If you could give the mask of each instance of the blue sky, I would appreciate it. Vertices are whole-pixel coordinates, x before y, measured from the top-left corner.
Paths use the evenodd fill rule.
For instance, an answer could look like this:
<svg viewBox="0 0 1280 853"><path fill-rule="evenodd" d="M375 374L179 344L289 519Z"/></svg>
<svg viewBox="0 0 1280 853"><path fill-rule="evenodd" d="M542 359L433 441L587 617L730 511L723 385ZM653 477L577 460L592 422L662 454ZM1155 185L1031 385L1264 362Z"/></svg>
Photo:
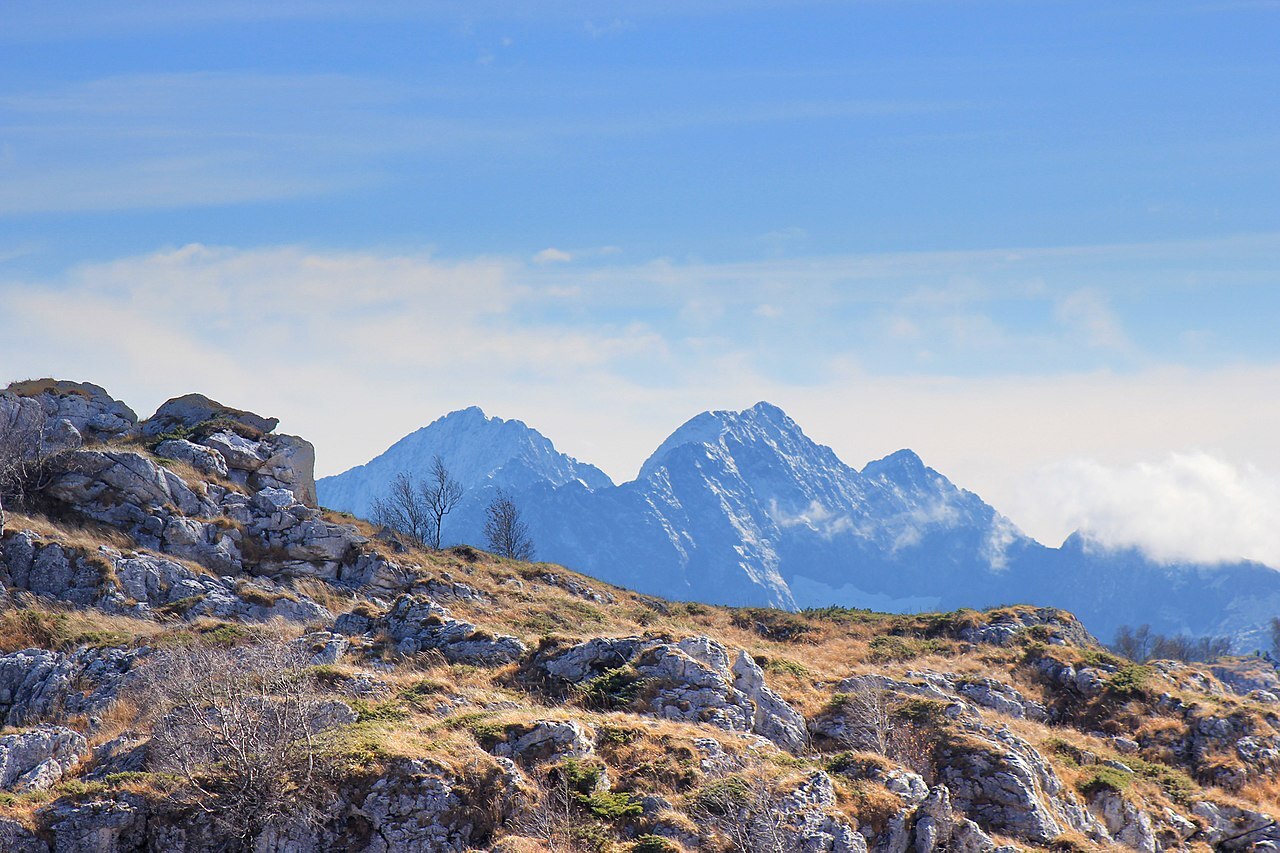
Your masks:
<svg viewBox="0 0 1280 853"><path fill-rule="evenodd" d="M317 442L323 473L358 463L442 412L472 403L532 423L567 449L625 480L666 433L697 411L774 400L856 466L906 445L1050 542L1082 523L1115 539L1204 556L1249 554L1280 563L1280 545L1259 521L1237 529L1241 508L1277 510L1280 238L1280 3L1269 0L1178 2L738 2L358 3L0 2L0 328L0 380L53 373L96 381L142 410L192 389L267 411ZM1233 511L1206 521L1206 503Z"/></svg>

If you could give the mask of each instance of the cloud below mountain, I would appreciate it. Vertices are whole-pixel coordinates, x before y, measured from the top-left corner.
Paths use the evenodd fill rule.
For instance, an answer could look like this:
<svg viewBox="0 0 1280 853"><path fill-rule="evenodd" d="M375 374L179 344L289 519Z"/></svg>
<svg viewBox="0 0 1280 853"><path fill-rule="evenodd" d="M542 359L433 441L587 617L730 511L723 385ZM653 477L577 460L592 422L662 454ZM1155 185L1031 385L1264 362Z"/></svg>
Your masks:
<svg viewBox="0 0 1280 853"><path fill-rule="evenodd" d="M1255 467L1235 464L1219 454L1204 452L1171 453L1158 461L1116 466L1081 459L1065 461L1041 469L1035 478L1035 490L1044 509L1107 546L1139 546L1150 558L1165 562L1188 561L1211 563L1250 559L1280 568L1280 482Z"/></svg>

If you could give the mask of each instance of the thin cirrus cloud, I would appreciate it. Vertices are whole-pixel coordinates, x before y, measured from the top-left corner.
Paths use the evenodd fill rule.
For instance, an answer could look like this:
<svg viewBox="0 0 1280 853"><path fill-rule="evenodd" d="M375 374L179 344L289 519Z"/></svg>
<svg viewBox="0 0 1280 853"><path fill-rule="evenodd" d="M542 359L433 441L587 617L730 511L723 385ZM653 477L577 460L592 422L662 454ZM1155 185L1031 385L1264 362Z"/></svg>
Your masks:
<svg viewBox="0 0 1280 853"><path fill-rule="evenodd" d="M6 141L0 164L0 215L69 211L192 207L272 200L339 192L382 183L429 157L428 169L445 162L471 163L478 151L534 159L572 139L678 134L702 128L803 121L880 120L888 117L969 109L960 102L883 99L772 100L744 96L698 109L646 102L614 103L608 85L595 95L599 109L567 111L558 96L566 82L552 73L531 81L512 76L497 95L476 82L436 85L339 73L299 74L204 72L120 75L35 90L0 91ZM506 100L516 92L533 107L516 107ZM502 109L477 109L497 97Z"/></svg>

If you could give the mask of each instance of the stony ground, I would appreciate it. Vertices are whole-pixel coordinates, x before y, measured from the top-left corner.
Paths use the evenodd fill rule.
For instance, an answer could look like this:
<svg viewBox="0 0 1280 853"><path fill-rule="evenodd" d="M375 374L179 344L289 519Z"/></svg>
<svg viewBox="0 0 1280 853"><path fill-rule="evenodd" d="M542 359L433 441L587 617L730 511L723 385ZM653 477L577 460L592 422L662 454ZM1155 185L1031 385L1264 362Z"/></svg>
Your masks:
<svg viewBox="0 0 1280 853"><path fill-rule="evenodd" d="M0 434L20 435L46 463L21 505L9 501L0 539L0 792L0 851L283 851L580 850L899 851L1027 849L1250 850L1280 845L1280 677L1259 660L1227 660L1203 668L1163 661L1142 667L1106 652L1069 613L1026 606L902 617L840 608L799 614L675 603L615 589L557 566L506 561L467 547L431 552L314 505L311 445L274 432L275 422L194 396L172 401L145 422L95 386L44 381L0 392Z"/></svg>

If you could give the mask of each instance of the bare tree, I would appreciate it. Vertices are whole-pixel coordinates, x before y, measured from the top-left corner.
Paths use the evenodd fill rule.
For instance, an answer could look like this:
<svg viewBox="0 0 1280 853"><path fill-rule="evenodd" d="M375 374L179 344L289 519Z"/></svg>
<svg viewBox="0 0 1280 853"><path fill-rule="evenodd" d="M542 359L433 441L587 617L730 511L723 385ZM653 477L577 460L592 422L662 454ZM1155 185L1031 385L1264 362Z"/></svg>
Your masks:
<svg viewBox="0 0 1280 853"><path fill-rule="evenodd" d="M889 756L897 724L888 690L867 679L863 679L851 692L845 693L834 710L843 719L842 734L837 740L843 748L860 751L870 751Z"/></svg>
<svg viewBox="0 0 1280 853"><path fill-rule="evenodd" d="M736 853L784 853L794 849L794 834L788 831L784 818L785 810L778 807L782 794L765 774L754 768L742 773L723 777L709 783L700 790L689 807L689 814L699 826L709 829L724 837Z"/></svg>
<svg viewBox="0 0 1280 853"><path fill-rule="evenodd" d="M438 550L441 546L441 537L444 518L460 503L464 493L462 485L452 477L440 456L436 455L433 460L432 469L427 480L420 489L431 521L429 545Z"/></svg>
<svg viewBox="0 0 1280 853"><path fill-rule="evenodd" d="M1118 628L1113 647L1118 653L1138 663L1142 663L1149 659L1152 645L1151 628L1149 624L1144 624L1135 629L1127 625L1122 625Z"/></svg>
<svg viewBox="0 0 1280 853"><path fill-rule="evenodd" d="M1123 624L1118 630L1112 648L1117 652L1138 663L1159 659L1180 661L1190 663L1215 661L1231 652L1232 644L1230 637L1175 635L1166 635L1152 632L1150 626L1144 624L1135 629Z"/></svg>
<svg viewBox="0 0 1280 853"><path fill-rule="evenodd" d="M844 694L834 711L842 717L843 725L839 727L843 734L836 739L842 747L856 751L871 751L887 757L905 766L931 782L934 776L933 755L937 734L927 725L904 716L901 699L884 687L868 678L860 681L852 691Z"/></svg>
<svg viewBox="0 0 1280 853"><path fill-rule="evenodd" d="M462 485L453 477L438 454L434 458L431 471L425 481L418 481L412 475L402 472L395 477L386 495L374 500L372 507L372 519L375 523L412 537L435 550L440 548L444 518L460 503L464 493Z"/></svg>
<svg viewBox="0 0 1280 853"><path fill-rule="evenodd" d="M53 482L56 477L74 468L74 452L79 446L78 436L65 436L42 414L32 418L22 418L20 411L10 423L0 424L0 505L29 510L35 508L44 492Z"/></svg>
<svg viewBox="0 0 1280 853"><path fill-rule="evenodd" d="M247 849L262 831L296 821L320 821L326 797L327 754L320 734L340 721L333 703L323 699L300 651L292 645L264 640L252 646L232 648L209 644L169 649L155 654L137 684L139 705L154 722L148 756L153 769L176 774L186 784L188 806L199 808Z"/></svg>
<svg viewBox="0 0 1280 853"><path fill-rule="evenodd" d="M386 494L374 500L372 507L372 520L381 526L404 534L425 543L429 534L430 514L420 496L418 485L408 473L400 473L393 480Z"/></svg>
<svg viewBox="0 0 1280 853"><path fill-rule="evenodd" d="M541 841L551 853L585 853L589 848L582 844L577 831L583 820L580 809L575 807L575 797L568 776L544 771L531 776L536 796L521 811L510 827L519 835Z"/></svg>
<svg viewBox="0 0 1280 853"><path fill-rule="evenodd" d="M487 508L484 532L490 550L506 558L528 561L532 560L534 555L534 545L527 526L523 521L518 507L506 492L499 490Z"/></svg>

